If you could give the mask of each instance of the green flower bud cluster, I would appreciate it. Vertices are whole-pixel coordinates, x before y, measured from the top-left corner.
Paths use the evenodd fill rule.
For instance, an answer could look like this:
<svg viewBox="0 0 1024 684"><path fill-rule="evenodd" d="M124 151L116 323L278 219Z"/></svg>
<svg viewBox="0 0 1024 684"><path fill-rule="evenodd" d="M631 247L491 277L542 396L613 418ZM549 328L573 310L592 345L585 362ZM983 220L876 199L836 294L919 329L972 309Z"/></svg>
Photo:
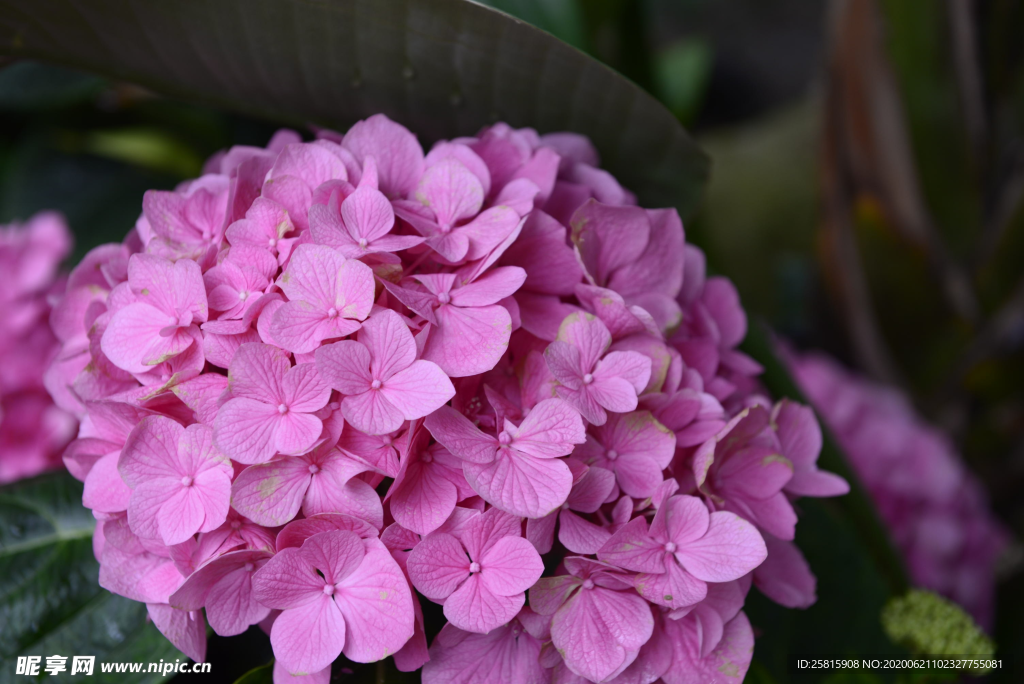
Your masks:
<svg viewBox="0 0 1024 684"><path fill-rule="evenodd" d="M956 604L932 592L920 589L913 589L903 596L890 599L883 609L881 616L882 625L890 639L907 647L916 655L973 657L982 660L993 658L995 645L966 612Z"/></svg>

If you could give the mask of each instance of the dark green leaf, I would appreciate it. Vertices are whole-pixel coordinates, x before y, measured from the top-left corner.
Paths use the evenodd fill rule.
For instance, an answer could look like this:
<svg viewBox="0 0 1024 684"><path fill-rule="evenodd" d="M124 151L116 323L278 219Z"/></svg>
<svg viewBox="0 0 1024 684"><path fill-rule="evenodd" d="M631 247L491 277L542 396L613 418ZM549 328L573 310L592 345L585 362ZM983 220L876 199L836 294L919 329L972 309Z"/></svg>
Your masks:
<svg viewBox="0 0 1024 684"><path fill-rule="evenodd" d="M512 15L548 32L569 44L584 50L586 45L583 14L578 0L481 0L485 4Z"/></svg>
<svg viewBox="0 0 1024 684"><path fill-rule="evenodd" d="M647 93L600 63L541 30L492 9L466 0L224 0L214 3L198 0L156 3L145 0L1 0L0 5L0 47L12 55L69 64L172 95L299 124L314 122L341 128L380 111L422 135L426 141L475 133L482 125L498 120L546 131L570 130L591 136L602 156L604 166L648 206L677 206L685 217L693 211L708 173L708 162L672 114Z"/></svg>
<svg viewBox="0 0 1024 684"><path fill-rule="evenodd" d="M82 485L65 472L46 475L0 488L0 671L0 683L32 680L14 674L17 656L43 656L59 655L68 657L69 673L72 655L96 655L93 682L147 682L160 680L159 675L103 675L99 669L102 662L153 662L183 658L146 619L145 605L112 595L98 586L98 566L92 553L92 534L95 521L81 503ZM52 677L41 671L38 681L53 681Z"/></svg>

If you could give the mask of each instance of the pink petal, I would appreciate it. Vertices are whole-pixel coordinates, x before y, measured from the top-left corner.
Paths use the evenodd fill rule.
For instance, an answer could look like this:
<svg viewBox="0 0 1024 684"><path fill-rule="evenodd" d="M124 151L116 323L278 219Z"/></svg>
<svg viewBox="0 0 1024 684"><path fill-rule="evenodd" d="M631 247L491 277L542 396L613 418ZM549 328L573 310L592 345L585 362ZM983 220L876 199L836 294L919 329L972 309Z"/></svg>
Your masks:
<svg viewBox="0 0 1024 684"><path fill-rule="evenodd" d="M204 622L201 614L177 610L165 604L148 603L147 608L148 614L159 631L177 648L190 658L197 662L204 662L206 654L206 634Z"/></svg>
<svg viewBox="0 0 1024 684"><path fill-rule="evenodd" d="M781 540L766 534L764 538L768 553L766 560L754 570L754 582L758 589L772 600L788 608L808 608L816 602L816 579L801 551L794 543Z"/></svg>
<svg viewBox="0 0 1024 684"><path fill-rule="evenodd" d="M302 508L303 514L309 516L325 513L339 513L360 518L379 528L383 526L383 509L380 497L368 483L357 478L344 476L332 471L331 463L326 463L323 470L313 476L305 497Z"/></svg>
<svg viewBox="0 0 1024 684"><path fill-rule="evenodd" d="M278 281L278 285L290 301L305 301L321 310L325 311L335 304L339 286L339 273L347 260L334 249L320 245L304 244L298 246L292 255L287 268Z"/></svg>
<svg viewBox="0 0 1024 684"><path fill-rule="evenodd" d="M603 323L593 315L580 312L569 316L562 323L559 329L557 340L571 344L580 350L580 368L582 372L591 372L611 343L611 335Z"/></svg>
<svg viewBox="0 0 1024 684"><path fill-rule="evenodd" d="M404 417L401 411L388 401L383 392L372 389L361 394L344 397L340 407L347 422L357 429L372 435L382 435L398 430L404 421Z"/></svg>
<svg viewBox="0 0 1024 684"><path fill-rule="evenodd" d="M526 277L526 273L522 268L511 266L493 268L475 281L453 290L451 297L452 304L461 307L477 307L495 304L501 300L514 294L522 285Z"/></svg>
<svg viewBox="0 0 1024 684"><path fill-rule="evenodd" d="M318 348L315 355L317 370L325 382L331 387L347 395L357 395L368 391L373 378L370 373L371 354L363 344L355 341L346 340Z"/></svg>
<svg viewBox="0 0 1024 684"><path fill-rule="evenodd" d="M519 537L521 533L521 519L500 510L492 508L478 515L470 517L464 524L461 534L461 540L471 558L479 560L501 539L505 537Z"/></svg>
<svg viewBox="0 0 1024 684"><path fill-rule="evenodd" d="M580 588L582 582L577 577L569 575L560 575L553 577L543 577L534 584L529 590L530 598L530 608L541 616L553 615L566 601L573 592Z"/></svg>
<svg viewBox="0 0 1024 684"><path fill-rule="evenodd" d="M757 529L749 522L729 512L721 511L711 514L707 533L699 539L689 542L677 549L676 554L683 566L697 578L710 582L724 582L734 580L748 573L762 563L768 554L764 541Z"/></svg>
<svg viewBox="0 0 1024 684"><path fill-rule="evenodd" d="M518 455L508 450L500 450L493 462L485 465L465 461L463 467L466 478L472 488L485 500L504 511L524 517L542 517L564 503L572 486L572 475L565 463L557 459L540 459L524 455Z"/></svg>
<svg viewBox="0 0 1024 684"><path fill-rule="evenodd" d="M582 386L582 378L589 369L584 369L581 353L578 347L563 341L555 340L545 349L544 356L548 366L555 379L568 389L579 390Z"/></svg>
<svg viewBox="0 0 1024 684"><path fill-rule="evenodd" d="M480 576L485 588L492 593L501 596L510 596L524 592L534 584L545 570L539 554L527 540L517 536L510 536L500 539L484 553L480 560L481 571Z"/></svg>
<svg viewBox="0 0 1024 684"><path fill-rule="evenodd" d="M272 675L274 684L329 684L331 675L331 670L330 666L326 667L321 671L304 675L292 675L280 660L274 660Z"/></svg>
<svg viewBox="0 0 1024 684"><path fill-rule="evenodd" d="M232 505L240 513L258 524L270 527L283 525L293 519L298 512L310 480L310 474L307 460L296 458L283 458L272 462L248 467L239 474L232 485Z"/></svg>
<svg viewBox="0 0 1024 684"><path fill-rule="evenodd" d="M253 577L253 594L255 599L266 606L276 609L288 609L310 604L323 596L324 579L316 573L307 561L301 556L298 548L290 547L277 552Z"/></svg>
<svg viewBox="0 0 1024 684"><path fill-rule="evenodd" d="M460 459L477 464L486 464L494 460L498 445L497 439L482 432L463 415L451 407L442 407L425 419L424 425L434 438Z"/></svg>
<svg viewBox="0 0 1024 684"><path fill-rule="evenodd" d="M483 258L493 251L514 232L521 222L520 215L513 209L507 206L496 206L483 211L471 221L458 229L461 234L469 238L469 246L464 259L474 261Z"/></svg>
<svg viewBox="0 0 1024 684"><path fill-rule="evenodd" d="M607 529L585 520L568 510L563 510L559 518L559 541L571 552L581 554L596 554L611 537L611 533Z"/></svg>
<svg viewBox="0 0 1024 684"><path fill-rule="evenodd" d="M183 487L179 486L160 508L157 517L158 529L165 544L170 545L181 543L193 536L201 527L205 518L205 512L200 498L192 487Z"/></svg>
<svg viewBox="0 0 1024 684"><path fill-rule="evenodd" d="M335 530L344 530L353 532L363 538L375 537L380 533L369 522L352 516L341 514L320 514L303 519L294 520L283 528L278 535L276 545L279 550L300 546L309 537L321 532Z"/></svg>
<svg viewBox="0 0 1024 684"><path fill-rule="evenodd" d="M567 666L574 672L592 681L601 681L627 666L636 657L636 652L650 638L653 631L653 617L647 603L637 595L595 587L589 590L581 589L553 618L551 627L552 643L562 654Z"/></svg>
<svg viewBox="0 0 1024 684"><path fill-rule="evenodd" d="M649 357L638 353L629 351L621 352L614 351L608 354L600 361L594 371L595 385L606 379L619 378L627 381L633 387L636 394L642 393L650 378L652 362ZM624 411L609 408L609 410Z"/></svg>
<svg viewBox="0 0 1024 684"><path fill-rule="evenodd" d="M543 517L528 519L526 526L526 538L532 543L539 553L546 554L550 551L553 545L555 530L559 517L560 511L555 510Z"/></svg>
<svg viewBox="0 0 1024 684"><path fill-rule="evenodd" d="M313 363L299 363L286 373L282 383L282 389L284 402L291 411L310 413L317 411L326 405L332 390L323 382Z"/></svg>
<svg viewBox="0 0 1024 684"><path fill-rule="evenodd" d="M302 559L323 574L327 583L336 584L348 577L363 561L365 554L364 546L359 536L350 531L334 530L315 534L307 539L300 548L299 554Z"/></svg>
<svg viewBox="0 0 1024 684"><path fill-rule="evenodd" d="M426 416L446 404L455 394L455 389L447 375L436 364L421 360L413 362L408 368L400 371L386 380L380 391L384 398L401 413L406 420L412 420Z"/></svg>
<svg viewBox="0 0 1024 684"><path fill-rule="evenodd" d="M615 488L615 476L611 471L598 467L591 467L579 480L575 482L567 501L571 510L587 513L592 513L598 510L602 504L606 502Z"/></svg>
<svg viewBox="0 0 1024 684"><path fill-rule="evenodd" d="M435 363L451 377L463 377L477 374L492 370L506 350L511 333L511 319L507 310L499 305L469 308L463 308L447 305L437 308L435 315L439 327L432 329L422 355L424 359Z"/></svg>
<svg viewBox="0 0 1024 684"><path fill-rule="evenodd" d="M290 366L287 353L270 345L252 343L242 345L235 354L229 370L229 386L233 397L251 399L275 405L281 401L283 394L281 383Z"/></svg>
<svg viewBox="0 0 1024 684"><path fill-rule="evenodd" d="M416 199L433 210L437 221L443 228L451 228L457 221L473 216L479 212L484 198L484 191L480 181L465 165L453 158L442 160L428 168L421 179L415 193Z"/></svg>
<svg viewBox="0 0 1024 684"><path fill-rule="evenodd" d="M143 373L160 363L181 353L191 346L194 341L185 328L172 328L171 334L165 336L160 333L173 323L170 316L146 303L139 302L128 305L116 312L102 335L101 344L102 351L114 365L124 370L135 373Z"/></svg>
<svg viewBox="0 0 1024 684"><path fill-rule="evenodd" d="M539 458L551 458L569 454L577 444L582 444L586 438L584 425L578 412L565 402L557 399L548 399L536 404L517 429L510 430L514 439L513 446L518 451Z"/></svg>
<svg viewBox="0 0 1024 684"><path fill-rule="evenodd" d="M359 163L365 163L366 157L373 157L378 169L380 190L391 198L404 197L414 189L423 172L423 152L414 135L401 125L392 121L382 114L376 114L352 126L344 137L342 145L353 153Z"/></svg>
<svg viewBox="0 0 1024 684"><path fill-rule="evenodd" d="M159 524L161 510L165 503L180 490L180 483L179 479L159 478L144 482L133 489L127 512L127 519L132 531L140 537L148 539L162 539Z"/></svg>
<svg viewBox="0 0 1024 684"><path fill-rule="evenodd" d="M120 452L115 451L100 458L93 466L86 477L82 503L87 507L98 512L112 513L127 510L132 492L118 471L118 463Z"/></svg>
<svg viewBox="0 0 1024 684"><path fill-rule="evenodd" d="M742 612L725 625L723 635L714 651L707 658L701 658L700 640L692 622L684 620L665 620L665 627L673 643L674 657L673 666L661 676L665 684L699 684L720 680L723 672L735 673L735 681L742 681L749 668L754 648L753 632L746 616Z"/></svg>
<svg viewBox="0 0 1024 684"><path fill-rule="evenodd" d="M324 669L339 657L346 642L346 622L333 598L321 592L320 596L309 603L283 611L275 620L270 635L275 656L291 674L309 674Z"/></svg>
<svg viewBox="0 0 1024 684"><path fill-rule="evenodd" d="M209 532L221 526L226 520L230 508L231 486L231 477L229 473L219 469L208 469L199 473L195 478L192 489L204 511L204 522L198 531L203 532Z"/></svg>
<svg viewBox="0 0 1024 684"><path fill-rule="evenodd" d="M610 206L592 199L574 212L571 221L573 237L588 273L602 285L608 282L616 270L636 262L643 253L649 240L650 222L644 210L637 207L627 206Z"/></svg>
<svg viewBox="0 0 1024 684"><path fill-rule="evenodd" d="M372 316L364 323L359 335L359 342L366 346L372 358L372 376L385 381L397 372L410 366L416 358L416 346L407 324L398 314L390 310L384 310Z"/></svg>
<svg viewBox="0 0 1024 684"><path fill-rule="evenodd" d="M253 599L251 582L252 572L243 567L230 572L213 585L206 598L206 615L211 627L219 636L232 636L243 633L250 625L258 623L268 615L270 610Z"/></svg>
<svg viewBox="0 0 1024 684"><path fill-rule="evenodd" d="M360 187L341 204L341 216L354 239L362 238L368 241L372 241L388 233L394 224L395 219L394 212L389 201L381 192L367 187Z"/></svg>
<svg viewBox="0 0 1024 684"><path fill-rule="evenodd" d="M613 534L611 538L598 552L599 559L622 568L639 572L660 573L665 571L666 555L663 542L654 539L648 534L646 520L641 516L630 521Z"/></svg>
<svg viewBox="0 0 1024 684"><path fill-rule="evenodd" d="M177 422L162 416L143 417L136 428L132 430L124 444L118 464L118 468L126 483L132 488L155 478L179 478L186 474L178 456L178 443L185 430Z"/></svg>
<svg viewBox="0 0 1024 684"><path fill-rule="evenodd" d="M220 450L234 460L246 464L262 463L269 460L277 451L276 444L277 420L280 416L277 407L251 399L239 398L230 400L221 407L214 424L215 442Z"/></svg>
<svg viewBox="0 0 1024 684"><path fill-rule="evenodd" d="M797 496L828 497L844 495L850 491L849 485L844 478L832 473L815 469L809 472L796 472L784 487L785 491Z"/></svg>
<svg viewBox="0 0 1024 684"><path fill-rule="evenodd" d="M375 287L373 273L369 266L357 260L349 259L343 263L337 275L338 279L337 291L334 302L340 317L360 320L364 320L369 314L373 304Z"/></svg>
<svg viewBox="0 0 1024 684"><path fill-rule="evenodd" d="M416 589L426 597L437 600L448 598L469 576L469 566L470 562L462 545L454 536L444 533L433 533L424 538L409 554L407 566L410 578Z"/></svg>
<svg viewBox="0 0 1024 684"><path fill-rule="evenodd" d="M525 594L520 593L509 596L500 596L493 593L487 588L481 574L474 574L447 598L444 604L444 616L457 628L476 633L486 633L510 621L525 604Z"/></svg>
<svg viewBox="0 0 1024 684"><path fill-rule="evenodd" d="M694 605L703 600L707 596L708 586L705 582L698 579L674 562L670 561L666 565L666 571L658 574L639 573L635 579L635 585L638 593L649 601L653 603L671 608L681 608Z"/></svg>
<svg viewBox="0 0 1024 684"><path fill-rule="evenodd" d="M349 628L344 650L345 657L356 662L372 662L384 659L400 650L412 636L414 631L414 614L412 593L401 569L386 548L377 540L368 540L366 556L357 569L337 586L335 598Z"/></svg>
<svg viewBox="0 0 1024 684"><path fill-rule="evenodd" d="M324 339L343 336L337 328L338 321L330 321L325 310L314 304L304 301L288 301L274 311L268 331L274 342L295 353L308 353L314 351ZM352 324L352 330L344 333L344 335L358 328Z"/></svg>
<svg viewBox="0 0 1024 684"><path fill-rule="evenodd" d="M277 452L288 455L297 455L307 452L314 447L323 430L323 423L319 418L312 414L289 411L283 415L278 415L273 426L275 434L275 447Z"/></svg>
<svg viewBox="0 0 1024 684"><path fill-rule="evenodd" d="M659 538L666 538L679 546L683 546L699 539L707 533L710 523L710 514L706 504L697 496L672 496L657 513L656 520L651 526L651 534Z"/></svg>
<svg viewBox="0 0 1024 684"><path fill-rule="evenodd" d="M441 526L450 515L458 500L458 494L456 486L446 478L433 474L433 468L418 462L410 465L403 482L397 485L389 500L391 514L400 525L416 533L426 535Z"/></svg>

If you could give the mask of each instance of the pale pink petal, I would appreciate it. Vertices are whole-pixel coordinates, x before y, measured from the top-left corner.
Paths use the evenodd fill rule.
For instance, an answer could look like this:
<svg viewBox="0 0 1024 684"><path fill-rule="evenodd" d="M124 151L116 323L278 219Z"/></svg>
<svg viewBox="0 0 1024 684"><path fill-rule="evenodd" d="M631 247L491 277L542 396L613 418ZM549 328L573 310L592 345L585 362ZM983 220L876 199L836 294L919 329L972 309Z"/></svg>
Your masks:
<svg viewBox="0 0 1024 684"><path fill-rule="evenodd" d="M329 684L331 676L331 667L329 666L317 672L303 675L295 675L291 674L280 660L275 660L273 664L273 669L272 674L273 680L273 684ZM269 631L269 627L263 631Z"/></svg>
<svg viewBox="0 0 1024 684"><path fill-rule="evenodd" d="M326 513L338 513L356 517L366 521L379 528L383 526L383 509L380 497L368 483L357 478L348 478L332 471L331 462L324 464L324 469L314 475L305 496L302 507L303 514L309 516Z"/></svg>
<svg viewBox="0 0 1024 684"><path fill-rule="evenodd" d="M522 268L511 266L492 268L474 281L452 291L451 296L452 305L463 307L474 307L485 306L498 303L499 301L512 295L521 287L526 277L526 273Z"/></svg>
<svg viewBox="0 0 1024 684"><path fill-rule="evenodd" d="M277 424L280 417L277 407L251 399L239 398L228 401L221 407L214 424L215 442L220 450L234 460L246 464L262 463L267 461L277 452L276 443Z"/></svg>
<svg viewBox="0 0 1024 684"><path fill-rule="evenodd" d="M551 628L552 642L562 655L568 667L577 674L596 682L602 681L627 666L636 656L636 652L650 638L653 631L653 617L647 603L637 595L595 587L581 590L553 617Z"/></svg>
<svg viewBox="0 0 1024 684"><path fill-rule="evenodd" d="M180 461L178 453L178 443L185 430L180 424L164 416L151 416L143 418L127 437L117 467L128 486L135 487L154 478L178 478L187 474Z"/></svg>
<svg viewBox="0 0 1024 684"><path fill-rule="evenodd" d="M315 354L317 370L325 382L331 387L347 395L361 394L369 390L373 378L370 374L371 354L363 344L349 339L319 348Z"/></svg>
<svg viewBox="0 0 1024 684"><path fill-rule="evenodd" d="M556 510L543 517L528 519L526 525L526 538L532 543L539 553L544 554L549 553L553 545L556 526L558 522L560 512Z"/></svg>
<svg viewBox="0 0 1024 684"><path fill-rule="evenodd" d="M658 522L652 524L651 533L661 539L662 535L673 542L678 546L683 546L699 539L707 533L710 523L710 514L706 504L697 496L672 496L664 505L664 517L658 517ZM660 528L663 521L664 531Z"/></svg>
<svg viewBox="0 0 1024 684"><path fill-rule="evenodd" d="M426 417L424 425L434 438L460 459L479 464L486 464L494 460L498 445L497 440L481 431L459 412L449 407L443 407Z"/></svg>
<svg viewBox="0 0 1024 684"><path fill-rule="evenodd" d="M377 540L368 540L366 556L357 569L338 585L334 596L349 628L344 650L345 656L354 662L375 662L398 652L414 634L414 614L412 592L401 569L386 548Z"/></svg>
<svg viewBox="0 0 1024 684"><path fill-rule="evenodd" d="M555 379L567 388L578 390L582 387L582 378L589 368L584 368L581 353L578 347L563 341L555 340L545 349L544 356L548 366Z"/></svg>
<svg viewBox="0 0 1024 684"><path fill-rule="evenodd" d="M337 276L338 280L337 291L333 304L338 312L338 316L351 319L364 320L369 314L373 304L375 285L372 271L369 266L357 260L349 259L342 264Z"/></svg>
<svg viewBox="0 0 1024 684"><path fill-rule="evenodd" d="M484 198L484 191L480 180L465 166L453 157L442 160L428 168L420 180L415 192L416 199L433 211L443 231L447 232L457 221L473 216L479 212Z"/></svg>
<svg viewBox="0 0 1024 684"><path fill-rule="evenodd" d="M248 627L261 621L269 614L270 609L252 599L251 572L243 567L230 572L213 585L206 598L206 615L211 627L219 636L231 636L243 633Z"/></svg>
<svg viewBox="0 0 1024 684"><path fill-rule="evenodd" d="M353 238L356 240L363 239L370 243L389 232L394 224L395 218L391 205L383 193L368 187L360 187L341 204L341 216Z"/></svg>
<svg viewBox="0 0 1024 684"><path fill-rule="evenodd" d="M571 510L587 513L593 513L605 502L612 493L615 487L615 476L611 471L598 467L590 467L586 473L580 479L575 482L567 501Z"/></svg>
<svg viewBox="0 0 1024 684"><path fill-rule="evenodd" d="M347 422L357 429L372 435L383 435L399 429L404 421L404 416L380 391L372 389L361 394L348 396L344 398L341 404L341 410Z"/></svg>
<svg viewBox="0 0 1024 684"><path fill-rule="evenodd" d="M341 653L346 641L346 621L333 598L321 592L321 596L310 603L283 611L274 622L270 636L275 656L291 674L310 674L328 667Z"/></svg>
<svg viewBox="0 0 1024 684"><path fill-rule="evenodd" d="M258 524L270 527L283 525L293 519L300 509L310 478L308 463L302 458L283 458L264 464L251 466L240 472L232 485L232 506L240 513Z"/></svg>
<svg viewBox="0 0 1024 684"><path fill-rule="evenodd" d="M448 402L455 394L455 389L447 375L435 364L428 361L419 360L388 378L379 390L386 400L399 411L407 421L423 417L433 412Z"/></svg>
<svg viewBox="0 0 1024 684"><path fill-rule="evenodd" d="M159 533L165 544L170 545L182 543L194 535L203 524L205 514L201 500L192 487L182 487L180 483L178 487L160 508L157 517Z"/></svg>
<svg viewBox="0 0 1024 684"><path fill-rule="evenodd" d="M313 363L299 363L286 373L282 383L282 389L284 402L290 411L309 413L317 411L326 405L331 393L330 389L321 378Z"/></svg>
<svg viewBox="0 0 1024 684"><path fill-rule="evenodd" d="M469 246L465 256L467 260L474 261L485 257L515 231L521 222L520 215L513 209L507 206L496 206L482 212L471 221L457 230L469 239Z"/></svg>
<svg viewBox="0 0 1024 684"><path fill-rule="evenodd" d="M663 542L653 539L648 533L646 520L641 516L632 520L615 532L611 538L598 552L598 558L604 561L620 567L638 572L659 573L666 571L666 554Z"/></svg>
<svg viewBox="0 0 1024 684"><path fill-rule="evenodd" d="M509 536L498 540L483 554L479 561L481 568L480 576L484 586L490 592L500 596L510 596L526 591L539 579L544 570L543 563L537 551L526 539L516 536Z"/></svg>
<svg viewBox="0 0 1024 684"><path fill-rule="evenodd" d="M127 510L132 492L118 471L118 463L120 452L115 451L100 458L92 467L85 479L83 498L82 503L87 507L98 512L112 513Z"/></svg>
<svg viewBox="0 0 1024 684"><path fill-rule="evenodd" d="M385 381L397 372L410 366L416 358L416 346L407 324L398 314L390 310L383 310L369 318L363 325L358 338L360 343L366 346L372 358L371 368L373 376Z"/></svg>
<svg viewBox="0 0 1024 684"><path fill-rule="evenodd" d="M321 434L323 427L321 419L312 414L289 411L282 415L278 415L274 423L275 437L274 441L276 452L287 455L297 455L307 452L314 447Z"/></svg>
<svg viewBox="0 0 1024 684"><path fill-rule="evenodd" d="M629 382L636 394L641 393L648 384L651 374L652 363L650 358L640 353L628 351L613 351L605 356L598 364L594 371L595 385L602 380L614 378L620 378Z"/></svg>
<svg viewBox="0 0 1024 684"><path fill-rule="evenodd" d="M635 579L635 585L639 594L653 603L675 609L691 606L703 600L707 594L707 583L696 578L676 563L669 561L666 565L666 571L658 574L639 573Z"/></svg>
<svg viewBox="0 0 1024 684"><path fill-rule="evenodd" d="M611 537L611 533L605 528L585 520L568 510L563 510L558 518L560 523L558 537L560 541L570 552L589 555L597 553Z"/></svg>
<svg viewBox="0 0 1024 684"><path fill-rule="evenodd" d="M347 260L339 253L333 249L322 245L302 244L295 249L288 263L288 267L278 280L277 284L291 301L305 301L326 313L335 303L339 288L340 272Z"/></svg>
<svg viewBox="0 0 1024 684"><path fill-rule="evenodd" d="M749 620L742 612L725 625L723 635L714 651L705 658L701 658L701 640L691 621L683 620L665 620L665 627L673 643L674 657L673 666L661 676L665 684L704 684L708 682L727 681L741 682L747 674L754 650L754 639ZM723 673L729 673L728 679L723 679Z"/></svg>
<svg viewBox="0 0 1024 684"><path fill-rule="evenodd" d="M451 377L463 377L492 370L506 350L511 333L511 318L507 310L499 305L469 308L462 308L446 304L434 311L439 327L432 329L422 355L424 359L435 363Z"/></svg>
<svg viewBox="0 0 1024 684"><path fill-rule="evenodd" d="M324 579L314 571L307 561L301 557L298 548L290 547L281 550L254 574L252 582L254 599L273 609L290 609L309 604L323 596Z"/></svg>
<svg viewBox="0 0 1024 684"><path fill-rule="evenodd" d="M580 368L582 372L591 372L611 343L611 335L603 323L593 315L580 312L568 316L560 326L557 340L571 344L580 350Z"/></svg>
<svg viewBox="0 0 1024 684"><path fill-rule="evenodd" d="M582 444L586 438L584 425L578 412L565 402L557 399L548 399L538 403L515 430L509 430L514 439L514 449L537 458L551 458L569 454L577 444Z"/></svg>
<svg viewBox="0 0 1024 684"><path fill-rule="evenodd" d="M683 566L697 578L711 582L724 582L734 580L748 573L762 563L767 555L765 543L757 529L749 522L729 512L721 511L711 514L707 533L699 539L687 543L676 550L676 554Z"/></svg>
<svg viewBox="0 0 1024 684"><path fill-rule="evenodd" d="M444 533L433 533L424 538L412 551L408 558L407 567L411 581L418 591L428 598L439 600L448 598L470 575L469 568L470 562L462 545L454 536Z"/></svg>
<svg viewBox="0 0 1024 684"><path fill-rule="evenodd" d="M231 486L231 478L230 473L220 469L208 469L198 473L194 480L192 489L204 511L204 522L198 531L203 532L209 532L221 526L226 520L230 508Z"/></svg>
<svg viewBox="0 0 1024 684"><path fill-rule="evenodd" d="M404 480L396 486L389 499L390 511L395 520L404 527L417 533L425 535L440 527L451 514L458 500L458 492L456 486L446 478L433 474L433 469L417 461L409 466Z"/></svg>
<svg viewBox="0 0 1024 684"><path fill-rule="evenodd" d="M201 613L177 610L165 604L148 603L147 608L148 614L159 631L177 648L190 658L197 662L204 662L206 655L206 632L204 623Z"/></svg>
<svg viewBox="0 0 1024 684"><path fill-rule="evenodd" d="M353 125L345 135L341 145L351 151L358 161L364 165L367 157L373 157L378 170L380 190L390 198L404 197L414 189L423 172L424 156L421 148L415 137L410 131L379 113Z"/></svg>
<svg viewBox="0 0 1024 684"><path fill-rule="evenodd" d="M466 461L463 467L466 478L472 488L485 500L504 511L517 515L531 518L544 516L564 503L572 486L572 475L565 463L557 459L542 459L516 454L507 450L500 450L492 463L483 465Z"/></svg>
<svg viewBox="0 0 1024 684"><path fill-rule="evenodd" d="M336 584L348 577L362 562L366 553L360 537L352 532L339 530L334 530L315 534L307 539L300 548L299 555L303 560L322 573L327 583Z"/></svg>
<svg viewBox="0 0 1024 684"><path fill-rule="evenodd" d="M281 383L290 366L287 352L270 345L251 343L242 345L235 354L229 370L229 387L233 397L252 399L275 405L282 400Z"/></svg>
<svg viewBox="0 0 1024 684"><path fill-rule="evenodd" d="M454 626L464 630L484 634L510 621L525 604L525 594L520 593L509 596L500 596L493 593L486 587L480 573L471 576L453 593L444 602L444 615Z"/></svg>
<svg viewBox="0 0 1024 684"><path fill-rule="evenodd" d="M180 479L159 478L146 481L137 486L133 489L127 512L127 518L132 531L140 537L148 539L161 539L159 525L160 513L165 503L180 490Z"/></svg>
<svg viewBox="0 0 1024 684"><path fill-rule="evenodd" d="M145 303L140 302L128 305L116 312L102 335L101 346L103 352L114 365L129 372L142 373L188 349L195 341L185 328L177 327L177 320L172 320L171 316ZM168 327L171 332L167 335L160 334Z"/></svg>
<svg viewBox="0 0 1024 684"><path fill-rule="evenodd" d="M305 301L291 301L285 303L274 311L268 331L274 342L295 353L308 353L314 351L324 339L342 336L352 331L339 334L337 321L331 321L325 311L315 305ZM353 325L352 332L358 327Z"/></svg>

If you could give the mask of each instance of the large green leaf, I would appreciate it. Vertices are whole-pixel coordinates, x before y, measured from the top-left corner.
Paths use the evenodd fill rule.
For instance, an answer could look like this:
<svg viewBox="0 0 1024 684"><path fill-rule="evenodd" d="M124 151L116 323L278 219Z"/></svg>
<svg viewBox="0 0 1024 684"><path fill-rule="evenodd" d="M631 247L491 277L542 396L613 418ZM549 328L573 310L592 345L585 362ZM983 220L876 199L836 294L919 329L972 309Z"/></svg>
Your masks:
<svg viewBox="0 0 1024 684"><path fill-rule="evenodd" d="M102 662L153 662L183 658L146 619L146 606L111 594L98 586L98 566L92 553L92 534L95 521L81 503L82 485L65 472L43 476L0 488L0 683L33 680L14 673L18 656L40 655L44 666L48 655L66 656L69 673L72 655L96 656L93 682L144 682L161 680L158 675L101 674ZM52 677L41 670L38 681L52 681Z"/></svg>
<svg viewBox="0 0 1024 684"><path fill-rule="evenodd" d="M482 125L498 120L546 131L569 130L588 135L596 143L606 167L647 206L677 206L685 217L695 208L709 165L673 115L646 92L587 55L534 27L501 12L467 0L176 0L168 3L145 0L0 0L0 52L65 64L147 86L159 92L297 124L313 123L341 127L380 111L415 130L426 141L475 133Z"/></svg>

